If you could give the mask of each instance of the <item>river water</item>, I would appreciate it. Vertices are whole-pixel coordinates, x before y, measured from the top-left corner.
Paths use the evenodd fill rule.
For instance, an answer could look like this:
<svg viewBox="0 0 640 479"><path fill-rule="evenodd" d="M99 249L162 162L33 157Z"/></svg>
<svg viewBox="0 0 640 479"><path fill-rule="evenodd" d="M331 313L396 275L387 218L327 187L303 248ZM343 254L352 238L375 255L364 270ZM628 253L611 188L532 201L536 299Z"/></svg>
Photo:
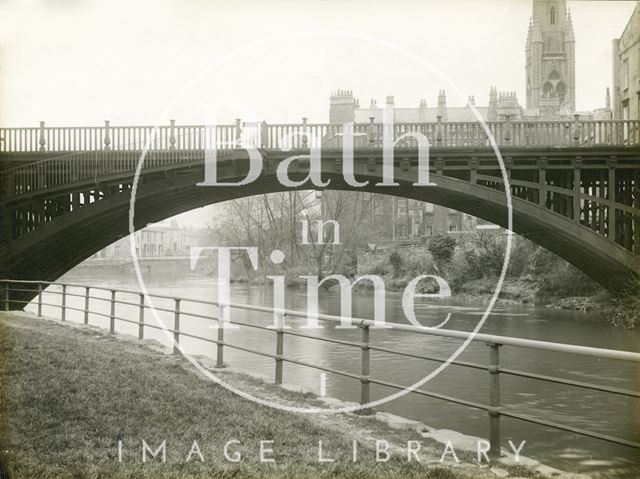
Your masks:
<svg viewBox="0 0 640 479"><path fill-rule="evenodd" d="M505 408L547 420L634 441L640 442L640 399L517 377L503 374L501 378L501 403ZM501 417L503 447L510 438L516 444L526 440L522 454L552 466L571 471L588 473L596 477L640 478L640 450L545 427L518 420ZM498 304L480 332L491 334L640 352L639 332L612 328L603 320L584 313L521 305ZM505 346L499 352L502 367L632 390L640 390L640 370L636 364ZM420 421L439 429L449 429L484 438L488 436L488 418L486 412L415 394L409 394L383 405L379 409ZM360 375L360 348L285 335L284 356ZM450 366L421 388L428 391L485 404L489 402L489 374L485 371L455 366ZM467 331L474 329L486 305L454 300L416 299L416 315L423 325L436 325L452 312L446 328ZM457 340L371 329L371 344L393 350L443 357L449 357L462 343ZM403 385L413 384L435 369L440 364L371 350L371 377ZM322 371L284 362L284 381L303 385L319 393L324 381L327 395L350 401L359 401L359 380L328 373L321 379ZM145 278L150 293L215 301L216 296L215 280L206 277L166 275L155 275ZM275 333L242 326L238 331L226 331L225 341L269 353L275 353ZM73 270L64 277L65 281L135 290L140 289L132 274L103 275ZM234 367L273 377L275 360L225 347L225 362ZM232 284L232 302L272 306L272 294L268 287ZM360 330L337 329L327 325L322 330L300 331L302 320L286 319L293 331L356 342L360 341ZM213 322L184 316L181 321L181 330L213 339L216 335ZM386 298L386 321L408 324L402 310L401 293L388 292ZM370 293L356 292L353 301L353 316L373 318L373 299ZM483 364L489 361L489 347L480 343L471 343L458 359ZM215 357L215 344L184 337L180 341L190 353ZM337 289L320 293L320 312L338 315L340 302ZM266 325L272 323L272 315L233 309L234 320ZM286 296L286 306L291 309L306 310L306 296L302 290L289 290ZM183 311L215 316L215 307L183 302ZM122 305L117 308L116 315L138 320L138 307ZM397 390L372 385L372 399L384 398ZM168 345L168 338L160 331L146 328L145 337L157 339ZM117 331L137 335L137 325L118 322ZM108 314L108 302L92 300L92 309ZM83 297L68 296L67 305L80 308L84 306ZM108 318L91 315L90 324L108 327ZM155 300L154 306L173 309L173 301ZM69 310L67 319L82 322L82 313ZM159 316L171 327L173 314L160 312ZM59 310L50 306L43 309L46 315L59 316ZM120 295L122 299L137 303L137 295ZM58 295L46 295L46 302L59 303ZM108 292L94 291L94 295L108 298ZM84 294L84 290L70 288L71 293Z"/></svg>

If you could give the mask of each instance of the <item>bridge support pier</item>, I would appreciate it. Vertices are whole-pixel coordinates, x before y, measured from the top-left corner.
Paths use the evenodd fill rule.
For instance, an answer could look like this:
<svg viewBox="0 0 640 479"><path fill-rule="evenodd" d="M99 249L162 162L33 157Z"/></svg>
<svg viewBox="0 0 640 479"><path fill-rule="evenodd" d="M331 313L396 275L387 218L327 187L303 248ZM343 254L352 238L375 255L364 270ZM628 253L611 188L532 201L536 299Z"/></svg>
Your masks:
<svg viewBox="0 0 640 479"><path fill-rule="evenodd" d="M616 214L616 210L614 205L616 200L616 182L615 159L610 159L608 171L608 192L607 197L609 201L608 222L608 237L614 242L616 242L617 233Z"/></svg>

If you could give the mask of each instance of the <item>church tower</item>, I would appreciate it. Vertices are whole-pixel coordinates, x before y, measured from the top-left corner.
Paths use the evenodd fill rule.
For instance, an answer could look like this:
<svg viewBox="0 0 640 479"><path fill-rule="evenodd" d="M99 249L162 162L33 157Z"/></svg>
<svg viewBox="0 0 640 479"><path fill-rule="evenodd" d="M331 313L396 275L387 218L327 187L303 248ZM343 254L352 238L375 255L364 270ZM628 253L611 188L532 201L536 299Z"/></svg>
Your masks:
<svg viewBox="0 0 640 479"><path fill-rule="evenodd" d="M527 109L540 109L541 115L564 113L572 114L575 110L575 41L570 13L567 12L565 0L533 0L533 10L528 32L526 48L526 85Z"/></svg>

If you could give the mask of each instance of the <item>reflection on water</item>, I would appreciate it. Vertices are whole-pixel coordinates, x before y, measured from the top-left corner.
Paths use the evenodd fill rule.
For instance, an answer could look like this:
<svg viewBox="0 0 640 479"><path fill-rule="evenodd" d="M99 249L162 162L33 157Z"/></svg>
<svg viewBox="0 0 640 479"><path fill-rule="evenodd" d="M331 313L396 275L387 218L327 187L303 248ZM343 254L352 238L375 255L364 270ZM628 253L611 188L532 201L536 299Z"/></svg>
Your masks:
<svg viewBox="0 0 640 479"><path fill-rule="evenodd" d="M640 442L640 400L502 374L501 379L501 401L505 407L547 420ZM504 443L510 439L517 443L526 440L524 454L556 467L610 477L640 477L640 459L638 450L502 417ZM516 305L498 305L482 329L484 333L639 352L638 332L615 329L582 313ZM627 389L639 389L639 367L629 363L504 346L500 352L503 367ZM380 409L424 422L434 427L456 430L485 438L489 429L486 413L424 396L409 394L383 405ZM356 374L360 373L360 348L285 335L284 354L296 359ZM483 371L452 365L421 388L426 390L484 404L488 403L489 374ZM474 328L484 310L484 305L463 303L455 300L423 300L416 298L416 315L423 325L436 325L452 312L447 328L468 331ZM392 350L446 358L460 346L459 340L371 329L372 345ZM371 351L371 374L374 378L404 385L413 384L435 369L440 363L403 357L385 352ZM215 300L216 288L212 279L186 276L182 278L148 278L147 287L152 294ZM275 354L275 336L273 332L242 327L238 331L225 330L225 342ZM225 363L273 377L275 360L225 347ZM350 401L359 401L359 381L326 372L326 394ZM233 284L232 302L272 306L270 288ZM284 363L284 381L301 384L320 393L320 370ZM63 280L134 290L140 289L133 276L113 278L80 275L72 272ZM217 333L211 321L183 316L180 329L205 337L214 338ZM385 318L390 322L406 323L399 293L387 293ZM487 364L489 352L485 344L471 343L458 360ZM353 316L373 318L373 302L367 293L356 293L353 302ZM360 342L360 330L338 329L327 326L311 334ZM181 342L190 353L215 357L215 344L184 337ZM272 324L272 315L233 309L233 318L239 321ZM321 294L321 313L339 314L339 295L335 290ZM307 307L303 291L287 291L287 308L303 310ZM214 306L182 302L182 311L215 315ZM138 306L119 305L116 315L138 320ZM372 384L372 399L379 399L397 391ZM118 322L117 331L137 335L137 325ZM168 339L159 331L146 328L145 335L168 344ZM108 328L108 317L91 316L91 323ZM68 306L83 308L84 298L69 296ZM173 309L171 299L154 300L155 307ZM92 309L99 308L108 313L108 302L93 300ZM171 328L173 314L161 311L160 316ZM68 312L68 319L82 321L81 313ZM297 328L303 321L287 318L287 324ZM52 307L44 307L44 315L60 314ZM137 303L138 296L122 295L122 299ZM95 295L107 298L108 292L94 291ZM49 301L59 301L58 296L50 295ZM620 471L615 476L606 470Z"/></svg>

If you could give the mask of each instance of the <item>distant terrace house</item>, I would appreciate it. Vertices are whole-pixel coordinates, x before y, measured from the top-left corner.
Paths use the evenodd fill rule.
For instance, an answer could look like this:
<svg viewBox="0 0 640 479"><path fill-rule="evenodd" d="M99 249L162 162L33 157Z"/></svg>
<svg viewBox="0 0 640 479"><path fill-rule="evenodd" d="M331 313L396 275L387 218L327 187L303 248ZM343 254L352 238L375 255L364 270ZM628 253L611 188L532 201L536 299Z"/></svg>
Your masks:
<svg viewBox="0 0 640 479"><path fill-rule="evenodd" d="M173 219L170 223L163 222L149 225L135 233L136 243L136 253L140 258L151 257L189 256L192 246L202 246L205 231L192 228L180 228ZM93 258L130 259L130 238L126 236L95 254Z"/></svg>

